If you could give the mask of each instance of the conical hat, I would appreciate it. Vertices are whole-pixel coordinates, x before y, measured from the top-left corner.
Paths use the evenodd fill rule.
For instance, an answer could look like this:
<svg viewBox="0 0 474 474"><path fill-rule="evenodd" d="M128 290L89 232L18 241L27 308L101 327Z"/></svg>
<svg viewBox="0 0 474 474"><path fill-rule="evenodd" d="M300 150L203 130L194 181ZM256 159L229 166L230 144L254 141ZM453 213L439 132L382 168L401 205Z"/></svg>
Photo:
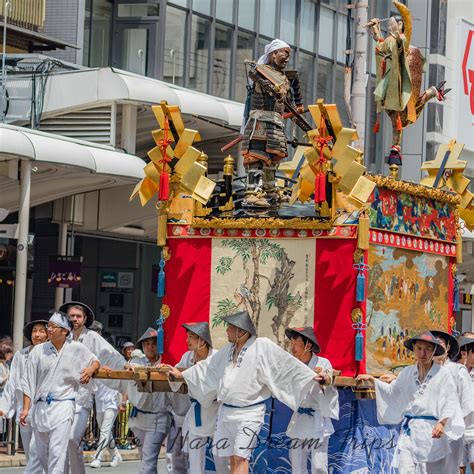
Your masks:
<svg viewBox="0 0 474 474"><path fill-rule="evenodd" d="M200 337L206 342L207 342L210 347L212 347L212 341L210 332L209 323L205 322L191 322L182 324L182 327L196 335Z"/></svg>
<svg viewBox="0 0 474 474"><path fill-rule="evenodd" d="M432 330L431 332L435 337L440 338L441 338L448 341L450 347L448 353L448 357L451 359L455 358L457 354L458 354L460 349L459 344L454 336L446 332L438 330Z"/></svg>
<svg viewBox="0 0 474 474"><path fill-rule="evenodd" d="M290 339L296 335L300 335L304 337L315 344L313 344L312 352L316 353L316 354L320 352L320 348L319 343L315 334L313 327L308 327L292 328L290 327L285 329L285 335Z"/></svg>
<svg viewBox="0 0 474 474"><path fill-rule="evenodd" d="M144 340L157 337L157 330L153 328L149 327L138 340L136 346L140 346L143 342Z"/></svg>
<svg viewBox="0 0 474 474"><path fill-rule="evenodd" d="M83 308L85 313L86 319L85 323L84 323L87 328L90 326L95 319L95 315L93 310L86 304L78 301L72 301L59 306L61 307L57 310L67 314L69 306L79 306Z"/></svg>
<svg viewBox="0 0 474 474"><path fill-rule="evenodd" d="M247 311L237 313L227 316L220 318L225 322L232 325L237 327L249 333L253 336L256 336L256 329Z"/></svg>
<svg viewBox="0 0 474 474"><path fill-rule="evenodd" d="M413 346L416 341L423 341L428 342L434 345L435 349L434 356L438 356L443 354L445 352L443 347L440 343L437 337L435 337L430 331L426 331L413 337L409 339L404 342L405 347L411 351L414 351Z"/></svg>
<svg viewBox="0 0 474 474"><path fill-rule="evenodd" d="M35 320L28 323L24 326L23 330L23 334L26 339L31 342L32 342L32 333L33 327L37 324L43 324L46 329L48 322L49 321L40 319L41 320Z"/></svg>

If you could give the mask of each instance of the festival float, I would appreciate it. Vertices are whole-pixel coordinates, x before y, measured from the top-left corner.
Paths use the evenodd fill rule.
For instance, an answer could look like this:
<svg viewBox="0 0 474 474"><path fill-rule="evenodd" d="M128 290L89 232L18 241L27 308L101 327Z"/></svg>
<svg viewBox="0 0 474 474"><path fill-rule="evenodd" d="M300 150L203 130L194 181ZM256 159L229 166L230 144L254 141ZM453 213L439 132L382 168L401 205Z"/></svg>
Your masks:
<svg viewBox="0 0 474 474"><path fill-rule="evenodd" d="M292 160L279 163L275 178L280 198L276 204L262 207L245 206L245 176L235 176L236 156L223 154L220 178L214 181L207 176L207 154L192 144L199 141L199 131L186 128L178 107L164 102L152 107L159 127L151 133L156 145L149 153L144 178L136 187L130 199L138 198L142 205L156 205L158 224L157 244L162 248L156 274L156 295L162 302L157 324L158 349L164 362L175 365L187 348L182 323L209 321L214 345L219 350L227 341L222 317L245 309L251 315L260 336L265 336L287 349L284 328L313 325L321 346L321 355L330 360L338 375L335 380L340 395L340 415L329 443L330 472L389 472L399 427L377 424L373 386L355 386L354 377L365 372L378 376L414 363L403 342L428 328L453 331L459 304L459 284L456 267L462 257L462 226L474 227L474 209L468 179L462 174L467 162L459 159L464 145L452 141L440 146L435 159L424 163L425 176L419 185L397 179L401 158L400 138L403 128L416 121L425 103L432 97L444 98L443 84L421 92L420 52L409 45L409 36L405 26L403 65L411 69L411 90L406 86L400 111L384 107L389 101L376 96L378 111L387 113L392 123L394 141L389 153L390 176L372 175L365 170L363 151L354 146L358 132L342 123L337 106L318 100L303 113L291 108L287 117L304 129L304 142L298 144ZM276 400L271 400L252 464L253 472L290 472L286 428L292 411ZM152 385L154 391L170 390L164 369L148 369L134 373L116 372L101 377L134 378L139 383ZM380 60L378 77L380 88L390 92L386 55L393 51L392 38L384 40L375 30ZM264 67L261 74L276 87L282 86Z"/></svg>

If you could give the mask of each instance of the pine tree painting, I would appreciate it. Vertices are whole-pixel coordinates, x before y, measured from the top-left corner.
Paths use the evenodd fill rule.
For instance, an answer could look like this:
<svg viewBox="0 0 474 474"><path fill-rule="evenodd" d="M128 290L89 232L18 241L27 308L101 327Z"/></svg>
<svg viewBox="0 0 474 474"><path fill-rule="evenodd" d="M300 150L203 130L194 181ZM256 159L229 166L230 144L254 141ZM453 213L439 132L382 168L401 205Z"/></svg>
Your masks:
<svg viewBox="0 0 474 474"><path fill-rule="evenodd" d="M212 315L212 328L222 324L221 317L240 311L248 311L258 331L263 304L271 315L271 328L275 342L283 346L285 342L284 330L291 324L296 311L303 306L303 298L299 291L291 292L290 285L295 276L294 268L296 262L290 258L284 246L280 245L277 240L263 239L225 239L221 241L222 247L228 248L233 256L220 257L215 268L216 275L228 278L234 274L237 268L243 269L244 281L236 281L231 283L234 290L232 295L227 294L217 301L217 308ZM273 271L264 273L263 267L267 268L270 263ZM268 289L262 298L263 286Z"/></svg>

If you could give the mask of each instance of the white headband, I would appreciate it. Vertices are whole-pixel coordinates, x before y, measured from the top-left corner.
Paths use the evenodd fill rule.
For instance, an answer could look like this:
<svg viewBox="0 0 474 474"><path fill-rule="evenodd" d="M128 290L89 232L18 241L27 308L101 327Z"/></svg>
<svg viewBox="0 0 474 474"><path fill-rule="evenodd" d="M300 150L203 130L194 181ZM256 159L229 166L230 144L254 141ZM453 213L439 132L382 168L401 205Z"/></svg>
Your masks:
<svg viewBox="0 0 474 474"><path fill-rule="evenodd" d="M56 312L50 317L49 322L61 328L68 329L66 330L71 331L71 328L68 317L63 313L59 312Z"/></svg>
<svg viewBox="0 0 474 474"><path fill-rule="evenodd" d="M290 50L290 46L287 43L282 40L278 39L274 39L273 41L265 46L264 53L258 60L258 64L268 64L270 60L270 55L275 51L280 50L278 49L289 48Z"/></svg>

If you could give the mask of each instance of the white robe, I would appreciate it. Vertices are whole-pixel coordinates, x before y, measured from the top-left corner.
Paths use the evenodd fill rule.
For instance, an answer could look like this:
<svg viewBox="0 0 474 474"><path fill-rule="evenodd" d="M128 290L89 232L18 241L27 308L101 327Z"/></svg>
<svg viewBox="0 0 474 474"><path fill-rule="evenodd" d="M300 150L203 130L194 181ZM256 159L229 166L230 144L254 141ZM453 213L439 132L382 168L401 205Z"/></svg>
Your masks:
<svg viewBox="0 0 474 474"><path fill-rule="evenodd" d="M338 420L339 416L339 402L337 389L333 386L327 386L323 387L318 383L316 383L301 404L301 408L306 408L313 409L314 413L311 415L294 412L288 426L286 434L289 438L306 439L319 439L330 436L334 432L334 428L330 418ZM329 360L313 354L308 364L309 369L320 367L327 371L332 375L332 367Z"/></svg>
<svg viewBox="0 0 474 474"><path fill-rule="evenodd" d="M208 403L201 406L201 426L196 426L195 415L195 410L196 402L192 402L191 406L187 412L183 423L185 430L196 436L203 437L213 437L219 405L217 401L213 400ZM189 351L182 355L180 362L175 366L182 368L189 368L195 365L194 360L194 351ZM214 349L210 349L208 356L205 360L199 361L198 364L208 365L212 358L218 351ZM197 396L193 392L192 388L188 387L189 394L192 399L197 400Z"/></svg>
<svg viewBox="0 0 474 474"><path fill-rule="evenodd" d="M84 344L97 358L102 366L107 366L114 370L123 370L124 366L126 362L123 356L109 343L100 335L94 331L84 327L77 339L77 342ZM77 404L78 405L89 410L92 408L93 401L91 392L87 390L81 389L78 395ZM106 380L102 380L103 383L114 388L114 383ZM94 386L94 392L97 387Z"/></svg>
<svg viewBox="0 0 474 474"><path fill-rule="evenodd" d="M465 421L466 426L465 433L465 439L466 443L470 443L474 442L474 369L471 369L468 373L470 379L471 385L471 409L470 413L466 416Z"/></svg>
<svg viewBox="0 0 474 474"><path fill-rule="evenodd" d="M439 439L432 438L432 431L437 422L436 420L411 419L408 423L409 435L403 427L397 445L393 466L397 465L397 454L400 450L409 451L416 463L433 462L443 459L449 452L448 440L458 440L464 433L464 424L456 393L456 387L448 369L434 363L421 385L418 379L418 369L416 365L410 366L403 369L396 380L389 384L375 379L377 413L379 424L397 424L404 421L404 426L407 422L406 415L417 416L433 416L437 420L448 419L443 435Z"/></svg>
<svg viewBox="0 0 474 474"><path fill-rule="evenodd" d="M145 432L156 432L167 433L169 428L170 422L171 403L168 394L161 392L151 392L151 383L147 383L145 389L150 391L144 392L139 392L135 381L121 381L126 386L120 391L127 393L129 401L132 406L149 413L144 413L138 412L136 416L129 418L129 426L132 430L136 428ZM153 364L146 358L132 358L129 364L137 366L152 366Z"/></svg>
<svg viewBox="0 0 474 474"><path fill-rule="evenodd" d="M3 394L0 398L0 410L4 412L7 418L12 418L16 412L16 418L18 421L23 405L23 394L21 381L26 369L26 365L31 346L29 346L17 351L14 356L11 364L9 378L5 385Z"/></svg>
<svg viewBox="0 0 474 474"><path fill-rule="evenodd" d="M197 364L183 372L183 376L187 383L190 391L202 405L208 405L215 400L222 404L221 421L226 422L232 422L251 421L262 422L265 410L264 401L272 396L278 399L292 409L297 410L301 403L315 383L314 379L315 373L304 364L289 354L267 338L261 337L251 337L246 342L239 354L235 366L232 359L234 344L230 343L225 346L212 357L208 364Z"/></svg>
<svg viewBox="0 0 474 474"><path fill-rule="evenodd" d="M49 432L61 423L74 417L75 403L79 388L81 385L79 381L81 371L98 358L83 344L67 339L59 352L50 341L35 346L31 351L26 366L26 370L22 381L23 391L31 399L34 406L31 422L32 426L40 432ZM49 394L55 399L64 401L53 401L49 404L44 401ZM83 385L84 388L91 385Z"/></svg>

